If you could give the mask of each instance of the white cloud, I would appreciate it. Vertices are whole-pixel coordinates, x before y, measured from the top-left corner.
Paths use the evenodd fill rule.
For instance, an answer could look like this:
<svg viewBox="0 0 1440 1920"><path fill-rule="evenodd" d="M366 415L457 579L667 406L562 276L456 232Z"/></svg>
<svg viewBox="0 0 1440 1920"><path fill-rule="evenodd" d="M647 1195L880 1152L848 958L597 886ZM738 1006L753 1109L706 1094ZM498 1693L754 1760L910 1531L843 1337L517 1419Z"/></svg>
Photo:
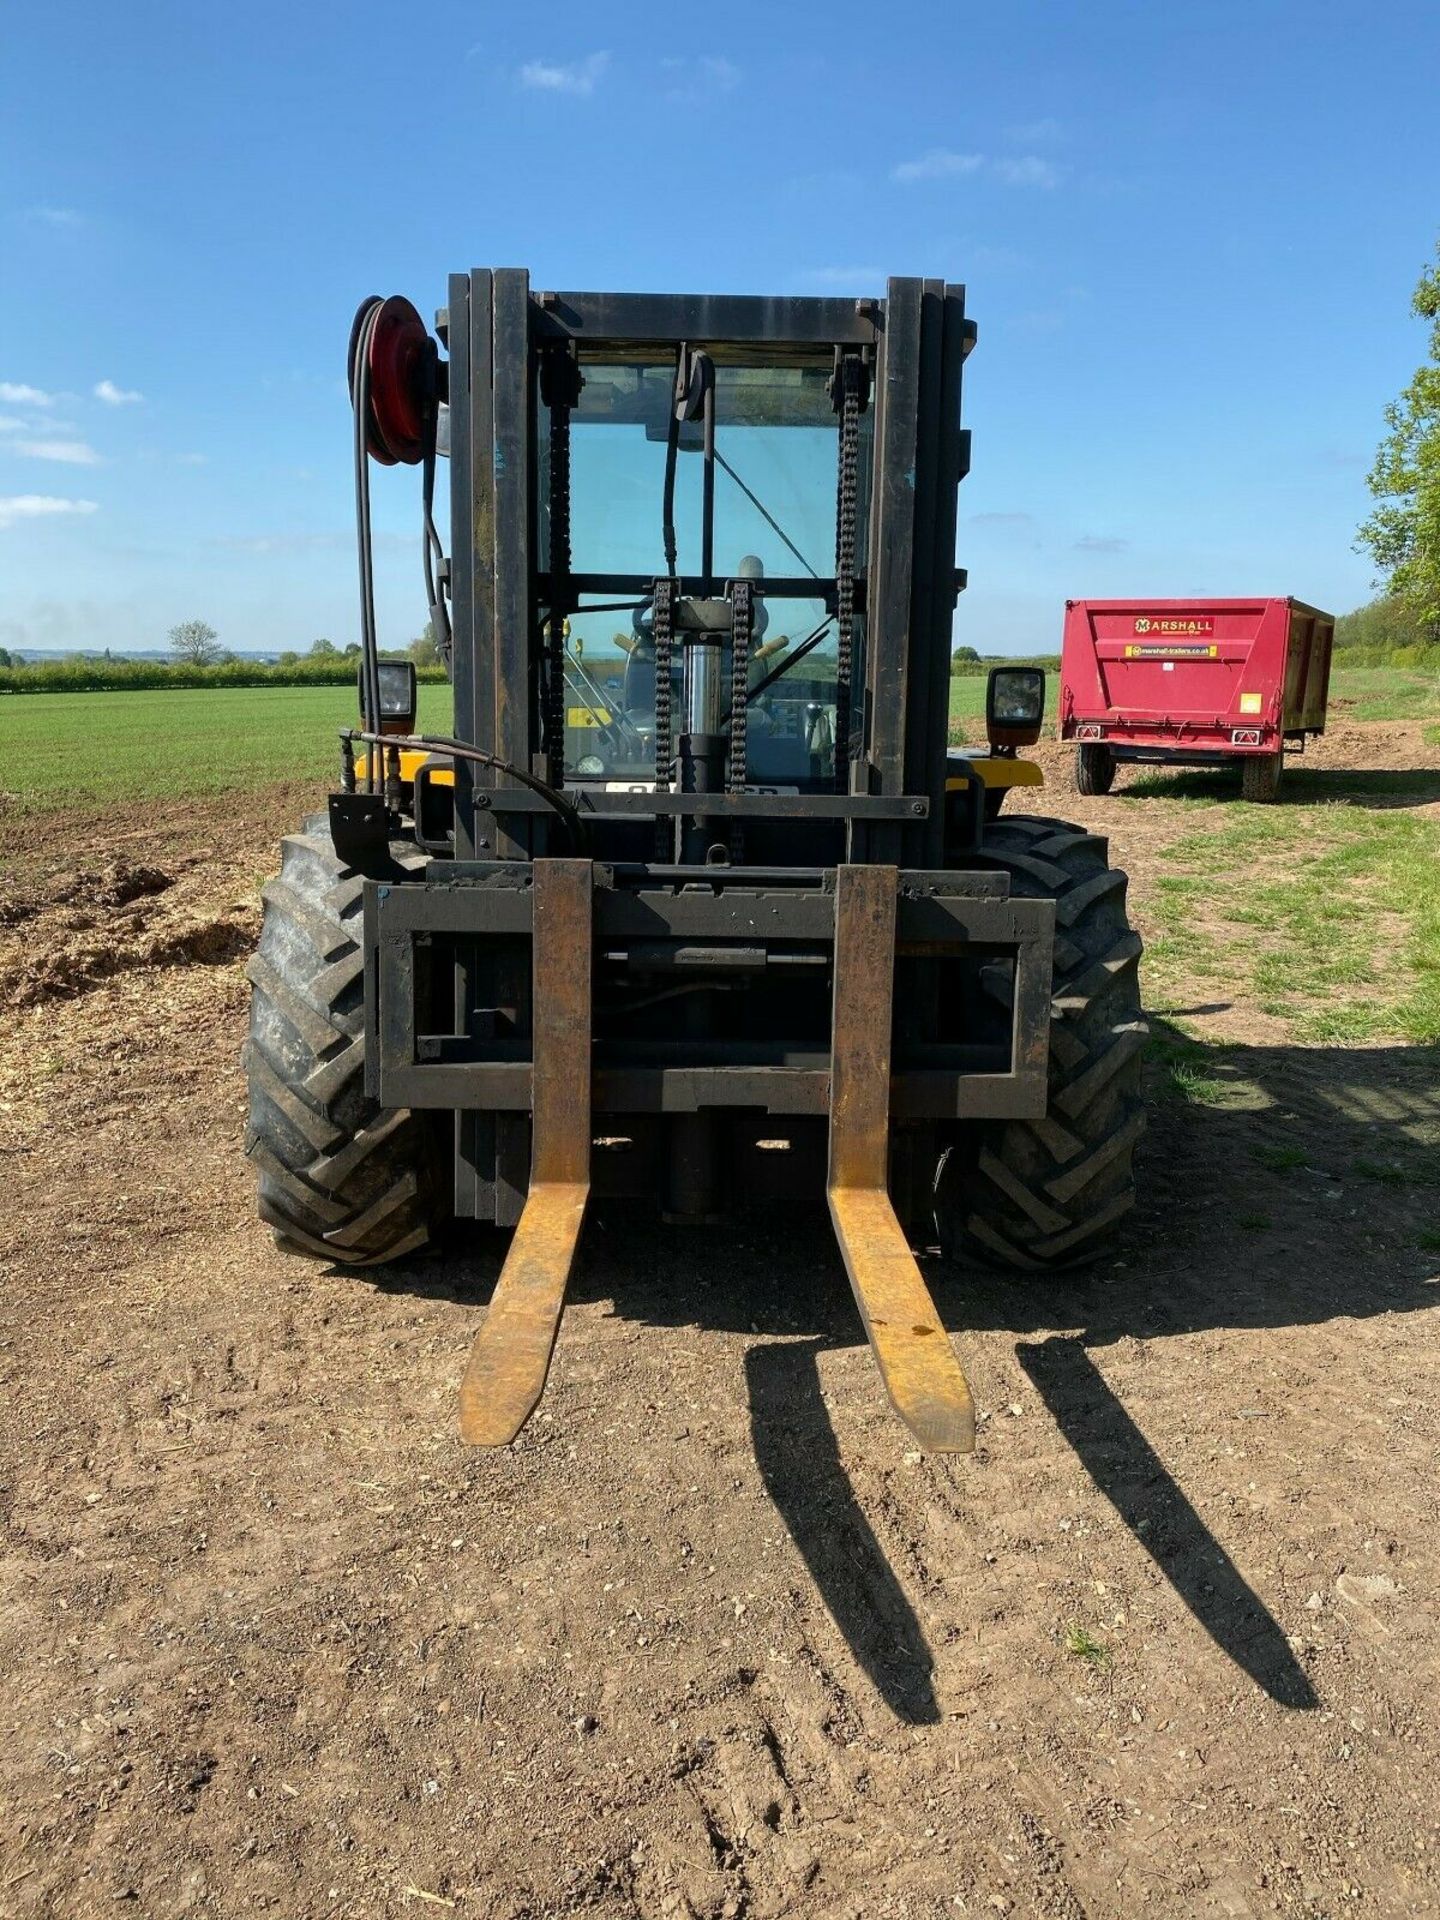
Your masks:
<svg viewBox="0 0 1440 1920"><path fill-rule="evenodd" d="M1052 188L1060 183L1061 170L1037 155L996 157L937 148L915 159L898 164L891 170L891 179L902 184L984 175L1007 185Z"/></svg>
<svg viewBox="0 0 1440 1920"><path fill-rule="evenodd" d="M52 516L94 513L97 509L97 502L31 494L12 496L0 496L0 530L24 520Z"/></svg>
<svg viewBox="0 0 1440 1920"><path fill-rule="evenodd" d="M0 434L4 434L20 432L25 430L25 423L17 416L0 415Z"/></svg>
<svg viewBox="0 0 1440 1920"><path fill-rule="evenodd" d="M985 166L984 155L964 154L946 149L933 149L918 159L902 163L892 169L892 179L907 184L922 181L974 174Z"/></svg>
<svg viewBox="0 0 1440 1920"><path fill-rule="evenodd" d="M99 381L93 388L94 396L110 406L122 406L141 403L144 397L139 391L122 389L107 378Z"/></svg>
<svg viewBox="0 0 1440 1920"><path fill-rule="evenodd" d="M26 384L0 381L0 402L16 405L47 407L54 403L54 396Z"/></svg>
<svg viewBox="0 0 1440 1920"><path fill-rule="evenodd" d="M1100 537L1086 534L1074 543L1076 551L1100 554L1117 554L1127 551L1130 545L1128 539L1117 537Z"/></svg>
<svg viewBox="0 0 1440 1920"><path fill-rule="evenodd" d="M610 57L607 51L598 51L574 62L555 63L538 60L526 63L519 71L520 84L527 89L567 93L584 96L592 94L608 67Z"/></svg>
<svg viewBox="0 0 1440 1920"><path fill-rule="evenodd" d="M83 217L76 209L49 205L39 205L26 210L25 219L31 222L45 225L58 229L72 230L84 225Z"/></svg>
<svg viewBox="0 0 1440 1920"><path fill-rule="evenodd" d="M83 440L46 439L42 440L22 440L14 443L16 452L26 457L73 465L94 466L101 463L101 456Z"/></svg>
<svg viewBox="0 0 1440 1920"><path fill-rule="evenodd" d="M1052 163L1036 155L1025 155L1020 157L998 159L992 163L992 171L1004 184L1015 186L1030 186L1048 190L1058 186L1062 172Z"/></svg>

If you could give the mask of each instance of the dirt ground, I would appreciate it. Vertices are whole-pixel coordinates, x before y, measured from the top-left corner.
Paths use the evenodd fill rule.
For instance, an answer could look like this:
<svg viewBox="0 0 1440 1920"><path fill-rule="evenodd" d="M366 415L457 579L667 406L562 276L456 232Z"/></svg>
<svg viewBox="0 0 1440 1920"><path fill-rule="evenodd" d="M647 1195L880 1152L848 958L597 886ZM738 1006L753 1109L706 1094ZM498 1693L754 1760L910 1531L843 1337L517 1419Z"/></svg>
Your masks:
<svg viewBox="0 0 1440 1920"><path fill-rule="evenodd" d="M1144 1199L1119 1258L1086 1277L1034 1284L926 1266L983 1410L973 1459L921 1459L886 1408L819 1205L755 1231L691 1240L613 1212L591 1220L544 1407L511 1450L467 1453L455 1437L455 1391L498 1261L486 1240L362 1279L278 1256L253 1214L239 1063L258 884L309 796L298 789L172 807L157 820L0 821L1 1181L0 1914L706 1916L1410 1915L1440 1912L1440 1480L1440 1257L1420 1242L1439 1222L1440 1073L1433 1048L1295 1049L1232 1001L1187 1016L1230 1041L1234 1103L1199 1107L1157 1092L1143 1159ZM1138 918L1184 809L1162 799L1082 802L1062 792L1050 805L1108 831ZM1416 728L1337 726L1313 765L1440 766ZM1296 1145L1308 1166L1268 1168L1256 1151Z"/></svg>

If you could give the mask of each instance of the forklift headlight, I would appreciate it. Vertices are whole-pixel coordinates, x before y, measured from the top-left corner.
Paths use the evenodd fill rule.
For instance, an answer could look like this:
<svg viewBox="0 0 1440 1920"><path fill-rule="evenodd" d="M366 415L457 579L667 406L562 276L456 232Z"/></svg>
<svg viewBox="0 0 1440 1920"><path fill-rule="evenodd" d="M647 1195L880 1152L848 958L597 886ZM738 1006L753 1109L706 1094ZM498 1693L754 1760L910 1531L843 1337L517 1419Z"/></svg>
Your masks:
<svg viewBox="0 0 1440 1920"><path fill-rule="evenodd" d="M414 662L383 660L378 663L379 699L380 709L378 730L383 734L403 735L413 732L417 711L417 676ZM359 682L362 710L364 705L363 662L359 672Z"/></svg>
<svg viewBox="0 0 1440 1920"><path fill-rule="evenodd" d="M993 746L1015 747L1033 744L1040 736L1045 704L1045 672L1041 669L1030 667L997 667L990 670L987 682L986 715L988 737Z"/></svg>

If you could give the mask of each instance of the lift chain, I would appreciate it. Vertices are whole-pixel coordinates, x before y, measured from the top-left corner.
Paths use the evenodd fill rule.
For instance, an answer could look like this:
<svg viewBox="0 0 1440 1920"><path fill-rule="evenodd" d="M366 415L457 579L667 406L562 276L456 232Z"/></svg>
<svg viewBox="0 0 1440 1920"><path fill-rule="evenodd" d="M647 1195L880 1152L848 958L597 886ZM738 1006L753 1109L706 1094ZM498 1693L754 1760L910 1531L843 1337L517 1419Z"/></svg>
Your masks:
<svg viewBox="0 0 1440 1920"><path fill-rule="evenodd" d="M866 398L867 375L863 361L857 354L841 355L831 390L832 401L840 415L839 470L837 493L836 558L837 674L835 742L835 786L840 793L848 792L850 764L857 744L852 740L852 696L854 604L859 468L859 417Z"/></svg>
<svg viewBox="0 0 1440 1920"><path fill-rule="evenodd" d="M748 580L735 580L731 587L732 641L732 684L730 706L727 781L727 792L740 793L746 789L748 774L747 760L748 686L754 603L753 588ZM731 822L729 839L732 860L739 862L743 857L743 827L739 818Z"/></svg>
<svg viewBox="0 0 1440 1920"><path fill-rule="evenodd" d="M655 669L654 709L655 789L657 793L668 793L671 788L673 757L671 714L672 692L672 618L674 582L667 577L656 581L652 601L652 635ZM673 860L673 823L670 816L658 815L656 819L656 859L662 862Z"/></svg>
<svg viewBox="0 0 1440 1920"><path fill-rule="evenodd" d="M583 381L567 342L544 352L540 372L541 397L549 409L549 567L550 584L543 713L543 728L549 785L562 788L565 776L565 622L573 607L572 589L570 411L578 402Z"/></svg>

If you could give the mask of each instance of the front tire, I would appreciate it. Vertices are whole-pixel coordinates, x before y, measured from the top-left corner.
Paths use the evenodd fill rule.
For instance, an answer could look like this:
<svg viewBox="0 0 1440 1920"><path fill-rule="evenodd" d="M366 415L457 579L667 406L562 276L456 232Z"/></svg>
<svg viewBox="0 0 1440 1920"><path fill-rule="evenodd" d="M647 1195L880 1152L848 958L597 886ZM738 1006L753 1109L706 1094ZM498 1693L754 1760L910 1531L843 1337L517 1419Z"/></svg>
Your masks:
<svg viewBox="0 0 1440 1920"><path fill-rule="evenodd" d="M1050 1032L1048 1107L1043 1118L964 1124L941 1159L935 1182L935 1224L942 1249L949 1258L1027 1270L1054 1270L1084 1265L1102 1256L1136 1197L1133 1156L1145 1122L1139 1075L1147 1027L1140 1006L1138 968L1142 945L1126 914L1127 875L1109 867L1106 841L1069 822L1009 815L985 841L982 861L1008 873L1015 898L1053 898L1057 908ZM983 995L996 1009L996 1029L1008 1032L1015 962L995 961L981 971Z"/></svg>
<svg viewBox="0 0 1440 1920"><path fill-rule="evenodd" d="M250 1093L246 1151L259 1173L258 1210L283 1251L344 1264L371 1265L401 1258L425 1245L442 1219L441 1180L448 1167L431 1117L407 1110L384 1110L363 1091L366 1040L361 922L364 876L338 858L323 814L283 841L281 873L263 889L264 915L259 947L247 971L252 984L251 1025L245 1054ZM424 861L409 844L391 848L401 866L418 872Z"/></svg>
<svg viewBox="0 0 1440 1920"><path fill-rule="evenodd" d="M1112 788L1117 764L1113 750L1104 744L1086 743L1078 746L1075 763L1075 786L1080 795L1090 797L1107 795Z"/></svg>

